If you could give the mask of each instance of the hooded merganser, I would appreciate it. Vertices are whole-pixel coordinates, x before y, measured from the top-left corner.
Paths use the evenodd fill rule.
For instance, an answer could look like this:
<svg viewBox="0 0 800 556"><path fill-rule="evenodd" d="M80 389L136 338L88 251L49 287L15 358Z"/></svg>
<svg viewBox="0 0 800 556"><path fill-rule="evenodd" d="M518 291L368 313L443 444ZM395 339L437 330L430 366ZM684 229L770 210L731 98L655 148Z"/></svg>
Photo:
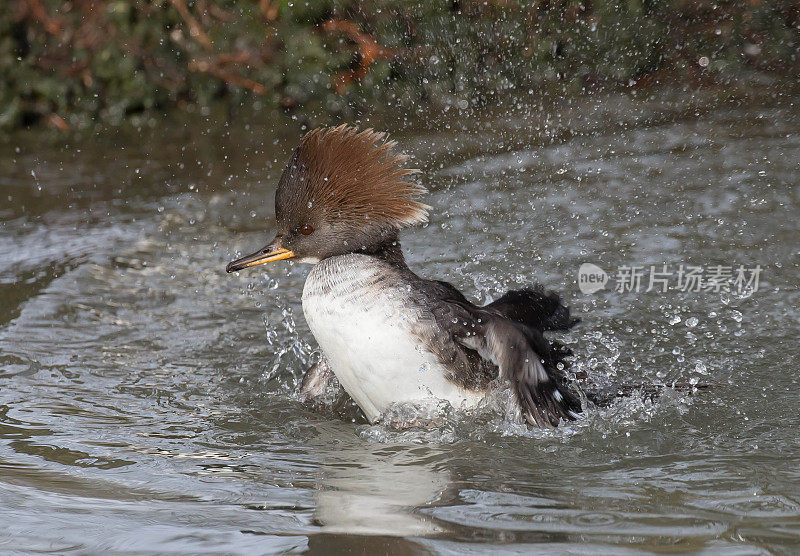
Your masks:
<svg viewBox="0 0 800 556"><path fill-rule="evenodd" d="M406 179L417 170L402 168L407 156L393 152L396 142L387 140L385 134L344 125L332 128L318 128L304 135L280 178L275 197L277 235L265 248L227 264L227 273L291 257L314 265L306 280L301 300L306 320L324 355L323 361L309 370L303 381L303 389L317 389L333 374L372 423L392 404L436 398L446 400L456 407L475 407L486 394L488 385L500 375L509 380L526 422L542 427L555 427L562 419L574 420L582 410L580 399L568 384L564 372L570 350L556 341L545 339L544 331L567 330L577 322L557 295L537 287L509 292L487 306L475 306L450 283L423 279L407 267L398 239L399 230L426 221L430 207L416 200L426 189Z"/></svg>

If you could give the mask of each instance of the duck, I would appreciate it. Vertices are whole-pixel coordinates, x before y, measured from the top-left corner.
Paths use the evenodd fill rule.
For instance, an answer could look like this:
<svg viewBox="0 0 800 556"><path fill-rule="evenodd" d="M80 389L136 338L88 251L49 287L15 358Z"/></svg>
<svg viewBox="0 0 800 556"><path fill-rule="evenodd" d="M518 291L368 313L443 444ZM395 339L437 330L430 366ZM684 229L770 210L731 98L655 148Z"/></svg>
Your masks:
<svg viewBox="0 0 800 556"><path fill-rule="evenodd" d="M419 199L428 191L411 177L420 171L406 167L407 157L385 133L345 125L315 128L304 135L291 155L277 185L275 196L276 235L265 247L226 264L228 273L289 259L311 265L301 294L304 317L321 351L321 359L304 374L299 391L305 400L320 394L335 379L373 424L394 404L414 404L431 400L444 400L456 408L468 410L481 404L493 384L507 382L521 417L532 427L551 428L579 418L582 412L581 393L567 375L572 350L545 333L567 331L578 323L558 294L537 284L506 292L490 304L476 305L449 282L422 278L408 266L398 237L402 230L425 223L432 208Z"/></svg>

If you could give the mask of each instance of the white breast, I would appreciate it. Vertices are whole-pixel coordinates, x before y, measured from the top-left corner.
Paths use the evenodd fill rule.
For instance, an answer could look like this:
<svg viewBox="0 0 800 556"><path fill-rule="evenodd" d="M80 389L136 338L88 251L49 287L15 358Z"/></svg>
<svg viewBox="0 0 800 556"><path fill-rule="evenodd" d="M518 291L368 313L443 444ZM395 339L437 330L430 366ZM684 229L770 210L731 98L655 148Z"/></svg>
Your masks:
<svg viewBox="0 0 800 556"><path fill-rule="evenodd" d="M311 330L341 384L372 422L393 403L413 402L434 398L447 400L456 407L476 404L483 395L460 387L445 378L443 369L434 354L426 351L416 330L420 330L419 313L410 301L407 285L392 266L372 257L353 254L327 259L314 267L306 281L303 293L303 310Z"/></svg>

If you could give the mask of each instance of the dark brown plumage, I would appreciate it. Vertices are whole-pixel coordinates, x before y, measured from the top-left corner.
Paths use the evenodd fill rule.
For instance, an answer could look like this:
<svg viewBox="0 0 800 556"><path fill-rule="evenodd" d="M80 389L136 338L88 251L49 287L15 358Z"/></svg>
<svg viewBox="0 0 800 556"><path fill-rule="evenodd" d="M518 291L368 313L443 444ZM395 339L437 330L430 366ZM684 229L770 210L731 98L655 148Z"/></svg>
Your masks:
<svg viewBox="0 0 800 556"><path fill-rule="evenodd" d="M396 241L398 230L427 220L428 207L415 198L426 192L425 188L406 179L417 170L402 167L408 156L392 152L395 142L386 140L386 135L370 129L363 131L344 125L332 128L318 128L307 133L293 153L279 181L275 199L277 234L273 241L258 253L233 262L227 271L233 271L278 258L296 257L307 262L319 261L333 256L356 252L369 254L381 251L384 243Z"/></svg>
<svg viewBox="0 0 800 556"><path fill-rule="evenodd" d="M418 170L402 168L408 156L392 152L396 142L386 140L386 135L369 129L360 131L345 124L332 128L317 128L306 134L294 154L280 182L276 199L276 208L279 220L314 220L322 217L351 222L358 225L388 226L398 229L426 221L430 207L414 199L428 190L404 179Z"/></svg>

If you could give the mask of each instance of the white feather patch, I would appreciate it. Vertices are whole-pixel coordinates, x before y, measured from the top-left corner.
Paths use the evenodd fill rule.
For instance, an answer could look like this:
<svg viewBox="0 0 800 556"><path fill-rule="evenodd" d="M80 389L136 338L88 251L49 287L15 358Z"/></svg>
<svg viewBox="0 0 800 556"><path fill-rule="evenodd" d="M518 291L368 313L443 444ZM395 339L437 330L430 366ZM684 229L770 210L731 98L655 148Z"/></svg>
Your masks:
<svg viewBox="0 0 800 556"><path fill-rule="evenodd" d="M360 407L370 421L375 421L392 403L407 403L434 398L447 400L455 407L474 406L483 398L483 394L462 388L446 379L444 369L434 354L427 351L411 330L419 324L417 314L409 299L407 286L395 274L393 267L375 258L357 254L350 254L324 260L309 273L303 292L303 310L310 328L342 386ZM398 280L380 280L386 273L396 276Z"/></svg>

